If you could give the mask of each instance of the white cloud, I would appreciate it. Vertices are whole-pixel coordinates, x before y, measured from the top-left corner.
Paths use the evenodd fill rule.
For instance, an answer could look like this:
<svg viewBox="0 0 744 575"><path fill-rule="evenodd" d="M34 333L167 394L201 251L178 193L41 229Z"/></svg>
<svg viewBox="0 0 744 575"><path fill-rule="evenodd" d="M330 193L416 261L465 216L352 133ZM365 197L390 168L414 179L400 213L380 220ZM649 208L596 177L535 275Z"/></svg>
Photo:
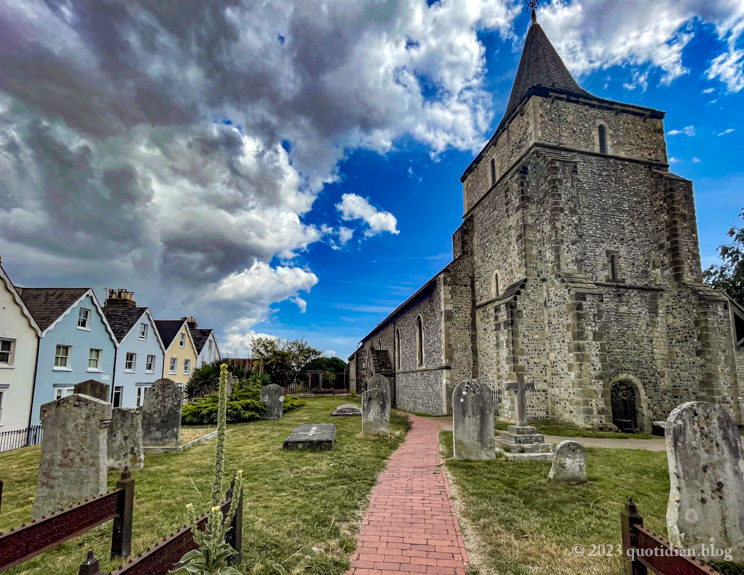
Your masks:
<svg viewBox="0 0 744 575"><path fill-rule="evenodd" d="M298 306L300 313L304 314L306 312L307 306L307 302L297 295L296 297L290 298L290 300Z"/></svg>
<svg viewBox="0 0 744 575"><path fill-rule="evenodd" d="M675 157L669 157L669 163L672 164L680 163L681 160Z"/></svg>
<svg viewBox="0 0 744 575"><path fill-rule="evenodd" d="M372 236L384 232L389 232L393 234L399 234L399 230L397 230L397 219L391 213L379 210L370 204L368 200L356 194L351 193L343 194L341 203L335 205L337 210L341 212L342 219L346 221L351 221L359 219L363 220L369 227L365 232L365 236Z"/></svg>
<svg viewBox="0 0 744 575"><path fill-rule="evenodd" d="M353 236L354 230L343 226L338 229L339 242L341 246L345 245L347 242L351 240Z"/></svg>
<svg viewBox="0 0 744 575"><path fill-rule="evenodd" d="M709 94L714 92L715 90L715 88L710 87L712 88L707 88L702 91L703 94Z"/></svg>
<svg viewBox="0 0 744 575"><path fill-rule="evenodd" d="M717 134L717 136L720 136L729 134L734 132L736 130L732 128L729 128Z"/></svg>
<svg viewBox="0 0 744 575"><path fill-rule="evenodd" d="M672 130L667 133L668 136L673 136L683 134L687 136L695 136L696 132L694 126L688 126L681 130Z"/></svg>
<svg viewBox="0 0 744 575"><path fill-rule="evenodd" d="M693 162L691 163L701 163L701 160L697 157L693 157L691 161Z"/></svg>

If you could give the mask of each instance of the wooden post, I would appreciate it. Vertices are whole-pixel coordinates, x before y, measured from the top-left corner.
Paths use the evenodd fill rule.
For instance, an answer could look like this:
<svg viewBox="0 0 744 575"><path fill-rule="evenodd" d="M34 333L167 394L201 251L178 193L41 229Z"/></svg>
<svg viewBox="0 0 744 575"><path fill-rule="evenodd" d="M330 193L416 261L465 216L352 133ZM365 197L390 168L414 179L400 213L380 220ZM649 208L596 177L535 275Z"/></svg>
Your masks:
<svg viewBox="0 0 744 575"><path fill-rule="evenodd" d="M122 490L119 494L117 506L117 514L113 524L111 554L111 558L127 558L131 553L134 490L135 480L131 477L131 473L126 467L115 487Z"/></svg>
<svg viewBox="0 0 744 575"><path fill-rule="evenodd" d="M637 532L634 527L643 525L643 519L638 512L632 498L629 497L621 514L621 529L622 535L624 575L647 575L647 568L640 561L636 560L636 556L632 551L638 548L638 539Z"/></svg>
<svg viewBox="0 0 744 575"><path fill-rule="evenodd" d="M100 565L98 560L96 559L92 550L89 550L86 560L80 565L79 571L79 575L104 575L100 570Z"/></svg>
<svg viewBox="0 0 744 575"><path fill-rule="evenodd" d="M3 480L0 480L0 512L1 514L2 504L3 486Z"/></svg>
<svg viewBox="0 0 744 575"><path fill-rule="evenodd" d="M227 493L227 498L232 500L231 505L237 505L235 514L231 524L231 527L226 534L226 541L236 552L231 559L231 564L240 564L242 561L242 527L243 505L243 497L242 488L236 499L234 491L235 481L234 477Z"/></svg>

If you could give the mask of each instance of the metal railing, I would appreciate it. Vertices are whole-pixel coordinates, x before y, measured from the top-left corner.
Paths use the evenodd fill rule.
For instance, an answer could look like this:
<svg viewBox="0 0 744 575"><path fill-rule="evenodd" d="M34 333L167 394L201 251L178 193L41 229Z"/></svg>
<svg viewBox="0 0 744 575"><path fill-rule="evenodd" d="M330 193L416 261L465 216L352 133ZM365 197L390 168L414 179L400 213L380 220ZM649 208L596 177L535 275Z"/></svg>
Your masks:
<svg viewBox="0 0 744 575"><path fill-rule="evenodd" d="M0 432L0 453L33 445L40 445L42 438L42 428L40 424L23 429L10 431Z"/></svg>
<svg viewBox="0 0 744 575"><path fill-rule="evenodd" d="M311 371L293 372L282 372L272 375L272 383L276 383L284 388L285 394L292 395L312 395L345 394L349 393L348 373L335 373L327 371L317 370L309 370Z"/></svg>

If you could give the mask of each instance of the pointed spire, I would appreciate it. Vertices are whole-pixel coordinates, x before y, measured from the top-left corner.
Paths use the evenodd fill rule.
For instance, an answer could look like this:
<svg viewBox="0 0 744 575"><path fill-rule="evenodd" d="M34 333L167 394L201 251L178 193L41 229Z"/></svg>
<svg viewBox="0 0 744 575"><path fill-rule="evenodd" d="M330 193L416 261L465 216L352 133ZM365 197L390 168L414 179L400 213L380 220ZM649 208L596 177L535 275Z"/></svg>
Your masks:
<svg viewBox="0 0 744 575"><path fill-rule="evenodd" d="M537 21L536 10L539 0L528 0L527 4L531 11L531 25L526 38L518 69L504 117L499 128L515 110L532 87L539 86L550 88L556 88L577 94L587 96L592 96L580 87L567 68L540 25Z"/></svg>

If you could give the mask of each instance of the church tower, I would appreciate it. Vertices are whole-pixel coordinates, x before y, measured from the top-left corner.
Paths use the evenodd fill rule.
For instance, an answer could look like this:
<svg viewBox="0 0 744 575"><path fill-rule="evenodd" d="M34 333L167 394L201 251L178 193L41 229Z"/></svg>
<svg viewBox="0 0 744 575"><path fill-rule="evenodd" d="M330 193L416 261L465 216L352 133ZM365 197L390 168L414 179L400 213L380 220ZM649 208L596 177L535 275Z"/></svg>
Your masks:
<svg viewBox="0 0 744 575"><path fill-rule="evenodd" d="M454 266L468 271L471 292L474 343L467 351L476 377L501 391L501 416L513 414L513 395L503 392L506 383L522 377L536 384L537 392L530 394L529 417L554 418L600 427L635 428L650 432L653 420L663 419L679 403L698 399L724 405L741 423L741 402L728 299L703 284L692 183L669 172L662 111L608 100L590 94L575 81L538 22L534 12L505 114L493 136L463 174L464 222L454 237Z"/></svg>

